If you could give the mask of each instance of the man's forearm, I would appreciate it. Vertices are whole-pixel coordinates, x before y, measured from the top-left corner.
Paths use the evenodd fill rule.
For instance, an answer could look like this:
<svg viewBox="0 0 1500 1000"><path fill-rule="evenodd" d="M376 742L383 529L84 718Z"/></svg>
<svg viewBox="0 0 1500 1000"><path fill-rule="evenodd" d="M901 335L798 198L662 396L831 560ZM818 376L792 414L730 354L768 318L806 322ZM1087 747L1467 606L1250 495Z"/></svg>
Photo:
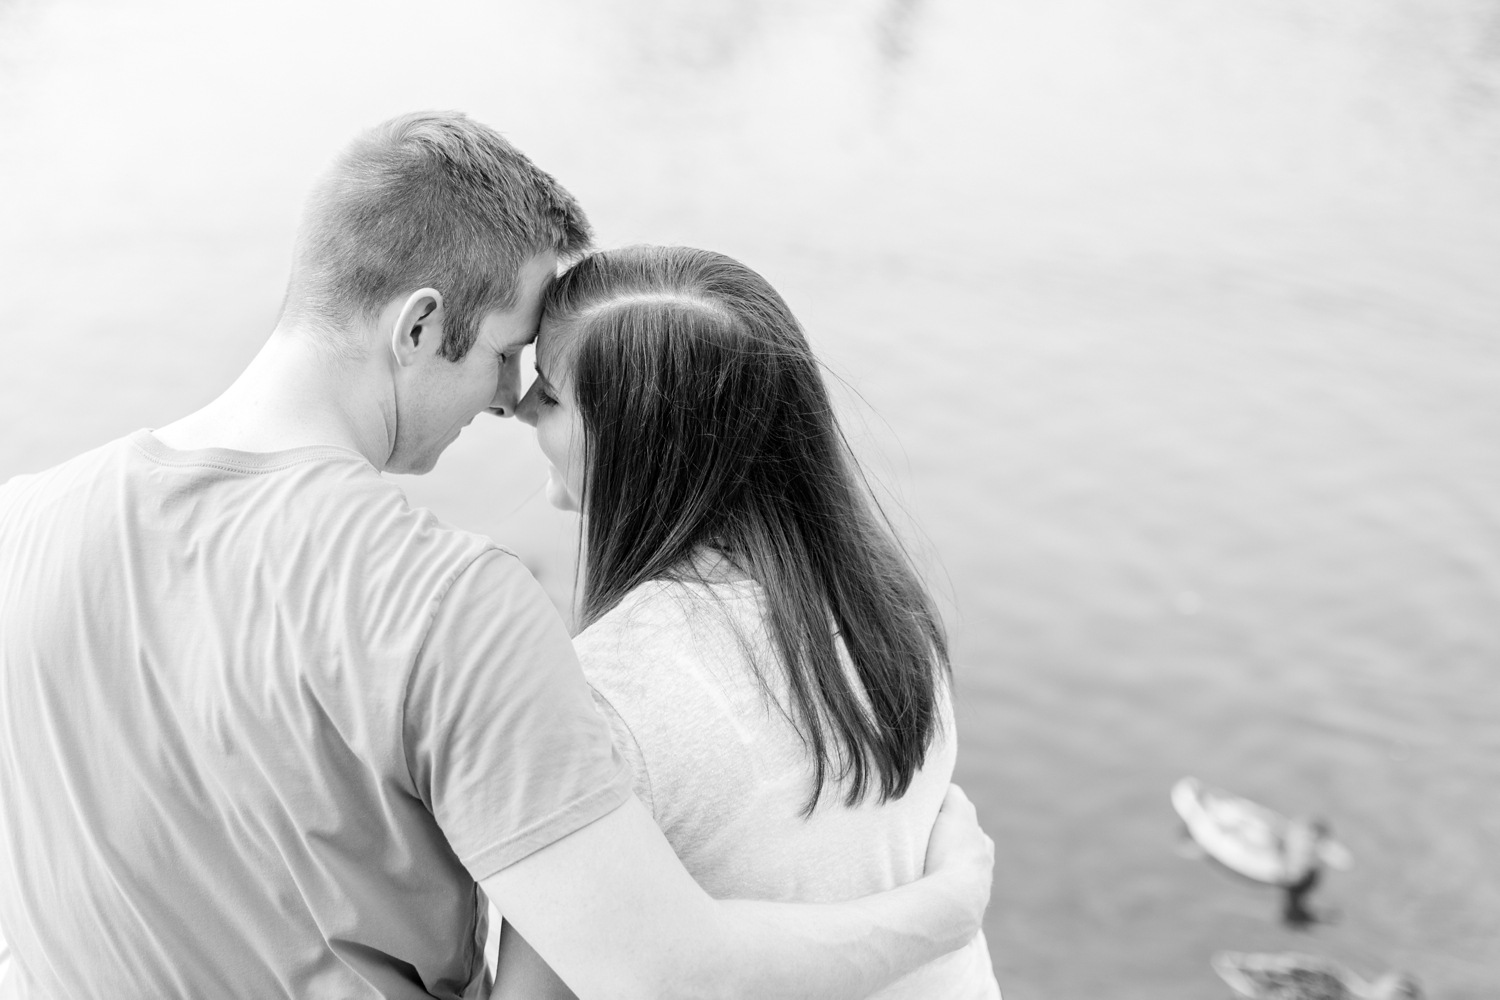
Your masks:
<svg viewBox="0 0 1500 1000"><path fill-rule="evenodd" d="M706 940L698 940L663 963L650 993L661 1000L677 997L865 997L913 969L965 944L970 920L936 896L928 882L914 884L850 903L830 904L763 903L730 899L717 904L721 919L705 925ZM510 924L504 927L492 1000L577 997ZM633 971L620 969L621 979L633 978Z"/></svg>
<svg viewBox="0 0 1500 1000"><path fill-rule="evenodd" d="M583 1000L669 1000L676 998L857 998L966 943L976 933L988 898L993 849L978 827L966 798L956 810L946 801L928 847L927 876L909 885L845 904L806 904L711 900L687 874L643 805L633 798L619 809L485 880L483 888L505 916Z"/></svg>
<svg viewBox="0 0 1500 1000"><path fill-rule="evenodd" d="M724 963L736 973L730 984L738 993L705 991L704 995L803 997L862 997L974 939L989 898L989 877L993 864L993 843L979 830L973 806L959 788L951 785L930 838L926 864L929 875L902 887L844 904L804 905L725 901L718 904L743 947ZM766 961L766 955L780 955L782 960Z"/></svg>
<svg viewBox="0 0 1500 1000"><path fill-rule="evenodd" d="M698 942L673 958L666 981L654 988L660 997L864 997L911 970L967 943L973 919L939 894L936 881L930 879L850 903L820 905L733 901L719 901L721 920L712 925L710 945ZM500 964L493 999L575 996L509 924L501 937Z"/></svg>
<svg viewBox="0 0 1500 1000"><path fill-rule="evenodd" d="M935 876L853 902L834 904L794 904L723 900L725 951L704 957L701 979L683 995L737 997L820 998L862 998L927 963L966 944L976 932L972 915Z"/></svg>

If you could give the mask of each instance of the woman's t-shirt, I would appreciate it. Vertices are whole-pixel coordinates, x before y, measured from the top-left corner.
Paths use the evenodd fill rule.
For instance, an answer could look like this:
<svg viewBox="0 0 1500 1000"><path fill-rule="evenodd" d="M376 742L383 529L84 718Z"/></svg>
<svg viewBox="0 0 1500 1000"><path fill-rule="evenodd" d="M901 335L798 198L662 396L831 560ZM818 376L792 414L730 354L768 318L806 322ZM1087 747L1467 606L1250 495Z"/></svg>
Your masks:
<svg viewBox="0 0 1500 1000"><path fill-rule="evenodd" d="M839 787L827 787L812 817L802 815L813 787L812 762L788 716L788 687L764 624L762 588L752 581L706 584L657 581L642 585L574 641L600 712L611 726L618 749L632 766L637 794L649 808L688 871L713 897L808 902L842 901L893 888L921 876L929 834L950 782L955 756L954 723L946 685L941 685L941 728L906 795L880 805L876 794L855 808L845 807ZM875 995L883 999L944 997L950 1000L997 1000L999 993L982 933L968 946L922 968ZM766 678L770 698L756 674Z"/></svg>

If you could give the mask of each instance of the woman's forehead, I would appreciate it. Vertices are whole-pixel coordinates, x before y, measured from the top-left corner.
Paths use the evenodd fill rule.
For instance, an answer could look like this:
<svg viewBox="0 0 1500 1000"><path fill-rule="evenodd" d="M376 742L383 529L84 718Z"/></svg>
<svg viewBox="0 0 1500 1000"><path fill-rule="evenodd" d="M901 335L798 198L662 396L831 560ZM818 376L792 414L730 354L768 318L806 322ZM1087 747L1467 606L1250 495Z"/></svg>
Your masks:
<svg viewBox="0 0 1500 1000"><path fill-rule="evenodd" d="M544 367L560 360L565 361L564 348L572 339L572 325L551 316L544 316L539 326L536 341L536 354L538 364Z"/></svg>

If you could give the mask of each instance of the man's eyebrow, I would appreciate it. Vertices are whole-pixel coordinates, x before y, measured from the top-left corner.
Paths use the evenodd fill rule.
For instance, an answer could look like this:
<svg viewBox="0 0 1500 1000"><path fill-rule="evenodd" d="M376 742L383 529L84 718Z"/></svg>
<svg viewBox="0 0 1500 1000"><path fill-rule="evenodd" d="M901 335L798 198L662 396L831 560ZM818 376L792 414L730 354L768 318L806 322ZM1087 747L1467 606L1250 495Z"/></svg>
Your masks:
<svg viewBox="0 0 1500 1000"><path fill-rule="evenodd" d="M537 335L534 332L524 339L516 339L502 345L497 348L497 353L504 355L517 355L526 347L534 343Z"/></svg>

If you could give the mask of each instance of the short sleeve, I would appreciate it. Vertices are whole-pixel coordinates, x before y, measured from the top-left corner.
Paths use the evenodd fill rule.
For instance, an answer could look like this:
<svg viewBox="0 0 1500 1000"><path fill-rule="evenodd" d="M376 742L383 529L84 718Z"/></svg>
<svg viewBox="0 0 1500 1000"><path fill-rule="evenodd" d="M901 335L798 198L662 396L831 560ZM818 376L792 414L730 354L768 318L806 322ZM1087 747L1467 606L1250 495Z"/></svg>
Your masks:
<svg viewBox="0 0 1500 1000"><path fill-rule="evenodd" d="M623 716L610 701L598 688L590 685L596 710L609 726L615 746L627 763L633 775L635 793L655 816L655 802L648 768L637 737Z"/></svg>
<svg viewBox="0 0 1500 1000"><path fill-rule="evenodd" d="M514 556L493 548L480 556L458 576L441 602L407 686L403 732L406 760L416 790L471 876L478 882L616 809L631 795L630 771L612 745L609 728L595 711L565 627L542 589Z"/></svg>

